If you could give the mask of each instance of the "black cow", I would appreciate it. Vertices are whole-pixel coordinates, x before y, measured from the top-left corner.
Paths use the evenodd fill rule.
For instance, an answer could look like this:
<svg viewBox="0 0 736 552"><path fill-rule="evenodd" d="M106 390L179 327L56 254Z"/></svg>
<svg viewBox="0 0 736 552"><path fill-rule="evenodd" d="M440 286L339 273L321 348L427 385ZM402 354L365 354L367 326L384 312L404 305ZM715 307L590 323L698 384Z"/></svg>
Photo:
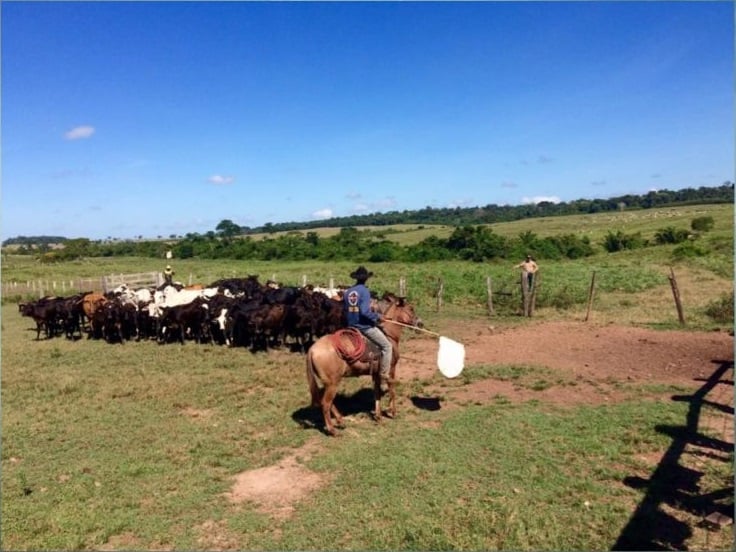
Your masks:
<svg viewBox="0 0 736 552"><path fill-rule="evenodd" d="M206 340L212 341L209 329L209 323L208 300L202 297L197 297L190 303L162 309L160 321L159 343L165 343L177 333L179 341L183 346L186 334L197 342L202 342Z"/></svg>
<svg viewBox="0 0 736 552"><path fill-rule="evenodd" d="M57 322L59 298L46 296L34 302L20 304L19 309L22 315L33 318L36 325L37 336L35 340L40 340L40 335L43 330L47 339L55 337L58 325Z"/></svg>

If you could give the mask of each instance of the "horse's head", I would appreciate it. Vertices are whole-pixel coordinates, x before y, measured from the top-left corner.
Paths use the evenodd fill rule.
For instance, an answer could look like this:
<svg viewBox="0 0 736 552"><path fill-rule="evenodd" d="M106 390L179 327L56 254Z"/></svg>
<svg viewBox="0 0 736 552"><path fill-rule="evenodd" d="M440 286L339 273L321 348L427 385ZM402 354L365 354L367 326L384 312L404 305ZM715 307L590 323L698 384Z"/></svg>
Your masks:
<svg viewBox="0 0 736 552"><path fill-rule="evenodd" d="M392 293L386 293L379 302L379 306L383 308L379 311L387 318L406 325L418 327L423 327L423 323L421 319L417 314L413 305L408 302L405 297L400 297Z"/></svg>

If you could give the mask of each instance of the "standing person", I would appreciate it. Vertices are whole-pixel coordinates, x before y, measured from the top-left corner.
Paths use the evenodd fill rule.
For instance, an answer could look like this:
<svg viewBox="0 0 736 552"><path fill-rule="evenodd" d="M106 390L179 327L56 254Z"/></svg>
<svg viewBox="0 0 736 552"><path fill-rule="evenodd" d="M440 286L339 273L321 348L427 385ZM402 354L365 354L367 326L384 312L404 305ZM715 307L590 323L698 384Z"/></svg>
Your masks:
<svg viewBox="0 0 736 552"><path fill-rule="evenodd" d="M515 268L521 268L523 273L526 277L527 289L531 290L533 287L533 282L535 274L538 270L538 266L531 255L527 254L524 261L515 266Z"/></svg>
<svg viewBox="0 0 736 552"><path fill-rule="evenodd" d="M352 327L358 330L381 349L380 368L381 379L388 380L392 358L392 344L384 333L377 325L381 319L381 314L370 310L371 300L370 292L366 284L367 279L373 275L364 266L360 266L349 276L356 280L356 284L346 290L343 299L343 305L348 327Z"/></svg>
<svg viewBox="0 0 736 552"><path fill-rule="evenodd" d="M173 278L174 272L171 267L170 265L167 265L163 273L165 284L170 285L174 284L173 283Z"/></svg>

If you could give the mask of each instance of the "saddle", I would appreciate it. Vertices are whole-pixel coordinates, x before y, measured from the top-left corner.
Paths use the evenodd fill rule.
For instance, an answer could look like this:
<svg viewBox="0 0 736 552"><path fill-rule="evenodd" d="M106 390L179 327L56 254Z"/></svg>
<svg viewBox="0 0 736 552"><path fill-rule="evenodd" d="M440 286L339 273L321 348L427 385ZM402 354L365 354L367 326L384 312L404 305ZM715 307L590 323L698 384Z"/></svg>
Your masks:
<svg viewBox="0 0 736 552"><path fill-rule="evenodd" d="M334 347L338 354L350 365L359 364L365 364L369 366L371 372L378 371L380 364L381 352L377 345L367 338L358 330L354 328L345 328L336 331L331 336L331 340Z"/></svg>

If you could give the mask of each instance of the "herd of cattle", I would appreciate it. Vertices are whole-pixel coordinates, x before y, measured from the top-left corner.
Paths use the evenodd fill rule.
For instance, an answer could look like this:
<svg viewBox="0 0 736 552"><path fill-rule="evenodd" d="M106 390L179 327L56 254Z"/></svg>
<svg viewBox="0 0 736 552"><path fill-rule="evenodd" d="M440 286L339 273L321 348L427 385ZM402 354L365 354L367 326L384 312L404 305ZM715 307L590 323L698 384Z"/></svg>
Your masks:
<svg viewBox="0 0 736 552"><path fill-rule="evenodd" d="M153 339L161 343L193 341L197 342L248 347L258 351L281 345L304 351L316 338L333 332L343 326L342 289L324 289L311 286L299 287L280 286L271 282L262 285L255 276L219 280L208 286L163 285L157 288L130 289L125 284L106 294L94 292L82 293L67 297L47 297L18 305L21 314L32 318L36 324L36 340L40 339L42 333L48 338L64 335L69 339L79 339L86 333L88 339L102 339L109 343L123 343L129 340Z"/></svg>

